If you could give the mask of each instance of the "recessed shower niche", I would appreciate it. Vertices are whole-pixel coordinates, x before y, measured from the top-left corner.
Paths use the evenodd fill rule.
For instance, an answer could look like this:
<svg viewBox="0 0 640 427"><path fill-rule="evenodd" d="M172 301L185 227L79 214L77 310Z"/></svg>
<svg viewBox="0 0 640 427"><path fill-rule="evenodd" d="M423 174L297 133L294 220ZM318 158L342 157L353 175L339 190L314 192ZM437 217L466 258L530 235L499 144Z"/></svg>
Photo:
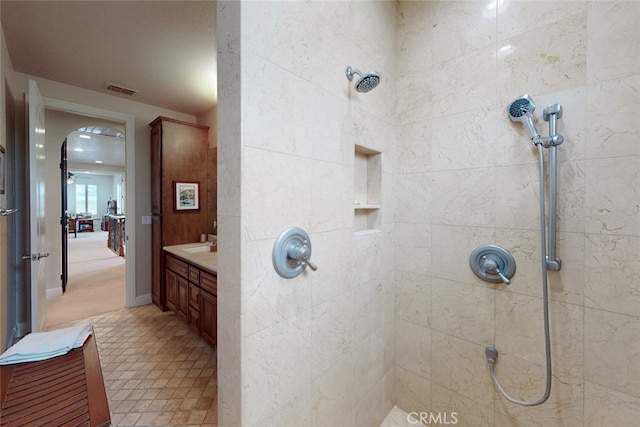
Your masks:
<svg viewBox="0 0 640 427"><path fill-rule="evenodd" d="M382 175L381 162L381 152L359 145L355 145L354 176L354 232L359 233L381 229L381 179Z"/></svg>

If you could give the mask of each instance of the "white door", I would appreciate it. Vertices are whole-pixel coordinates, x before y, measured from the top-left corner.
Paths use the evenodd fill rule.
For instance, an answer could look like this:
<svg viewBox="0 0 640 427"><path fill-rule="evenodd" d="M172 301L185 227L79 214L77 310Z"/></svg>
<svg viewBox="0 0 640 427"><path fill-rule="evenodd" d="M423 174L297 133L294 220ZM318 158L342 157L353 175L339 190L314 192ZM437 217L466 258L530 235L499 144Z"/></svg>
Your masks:
<svg viewBox="0 0 640 427"><path fill-rule="evenodd" d="M45 236L45 180L44 176L45 146L45 122L44 118L45 110L44 103L35 80L29 80L28 108L29 138L28 148L29 156L30 202L29 214L30 218L30 253L31 273L31 332L40 332L44 319L46 296L45 267L47 258Z"/></svg>

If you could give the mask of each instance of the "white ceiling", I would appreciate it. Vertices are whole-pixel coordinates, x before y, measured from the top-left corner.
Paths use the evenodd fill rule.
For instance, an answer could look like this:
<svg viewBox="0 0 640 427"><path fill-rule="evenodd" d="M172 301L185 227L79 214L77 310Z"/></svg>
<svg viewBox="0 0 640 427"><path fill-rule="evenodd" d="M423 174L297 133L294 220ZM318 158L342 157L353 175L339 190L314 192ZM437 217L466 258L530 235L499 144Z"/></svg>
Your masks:
<svg viewBox="0 0 640 427"><path fill-rule="evenodd" d="M192 115L204 112L216 105L216 51L215 28L216 4L214 0L185 1L54 1L0 0L0 17L13 67L15 71ZM105 83L111 83L140 91L132 97L108 91Z"/></svg>
<svg viewBox="0 0 640 427"><path fill-rule="evenodd" d="M124 134L122 137L98 135L85 132L75 131L67 136L67 157L70 169L77 170L79 164L95 165L99 164L101 168L107 168L110 166L125 167L125 143Z"/></svg>
<svg viewBox="0 0 640 427"><path fill-rule="evenodd" d="M187 1L55 1L0 0L0 17L14 71L192 115L209 110L217 104L216 42L215 33L216 3L212 0ZM79 133L75 132L68 136L68 159L70 163L92 164L99 159L104 165L125 166L124 139L93 135L91 140L78 139ZM133 96L114 93L106 89L106 82L140 91Z"/></svg>

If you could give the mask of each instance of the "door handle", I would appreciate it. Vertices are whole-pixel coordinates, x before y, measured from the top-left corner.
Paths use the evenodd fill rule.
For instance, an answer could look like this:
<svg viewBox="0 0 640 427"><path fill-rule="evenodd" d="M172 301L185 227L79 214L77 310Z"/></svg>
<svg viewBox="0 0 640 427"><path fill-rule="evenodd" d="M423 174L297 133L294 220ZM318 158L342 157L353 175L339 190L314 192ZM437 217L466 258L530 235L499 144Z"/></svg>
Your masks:
<svg viewBox="0 0 640 427"><path fill-rule="evenodd" d="M17 209L8 209L0 208L0 216L7 216L17 212L19 210Z"/></svg>
<svg viewBox="0 0 640 427"><path fill-rule="evenodd" d="M38 253L37 255L35 254L28 254L21 256L22 260L29 260L36 261L42 259L40 258L45 258L50 256L50 253L46 253L44 254Z"/></svg>

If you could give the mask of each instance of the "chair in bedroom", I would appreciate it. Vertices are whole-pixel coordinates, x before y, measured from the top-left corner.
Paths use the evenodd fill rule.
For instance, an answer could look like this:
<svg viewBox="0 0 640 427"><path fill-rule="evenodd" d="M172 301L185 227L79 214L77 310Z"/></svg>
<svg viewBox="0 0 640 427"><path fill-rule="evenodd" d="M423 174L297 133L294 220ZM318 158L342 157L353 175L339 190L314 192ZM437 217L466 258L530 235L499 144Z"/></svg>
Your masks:
<svg viewBox="0 0 640 427"><path fill-rule="evenodd" d="M77 238L77 222L76 218L70 217L68 217L68 231L67 231L69 234L72 233L74 234L74 238Z"/></svg>

